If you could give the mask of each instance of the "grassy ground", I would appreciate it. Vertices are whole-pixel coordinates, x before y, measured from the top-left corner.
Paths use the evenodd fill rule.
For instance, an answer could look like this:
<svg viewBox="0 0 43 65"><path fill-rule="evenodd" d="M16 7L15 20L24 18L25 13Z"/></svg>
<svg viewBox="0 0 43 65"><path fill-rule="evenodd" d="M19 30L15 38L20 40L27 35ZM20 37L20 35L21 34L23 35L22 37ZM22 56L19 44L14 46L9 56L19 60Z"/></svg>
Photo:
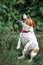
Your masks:
<svg viewBox="0 0 43 65"><path fill-rule="evenodd" d="M17 43L19 38L19 34L18 33L14 33L8 34L11 32L9 31L8 33L7 28L4 32L3 30L2 36L0 33L1 38L0 39L0 43L2 43L2 45L0 47L2 46L2 48L0 50L0 65L43 65L43 32L37 32L39 31L35 32L35 33L37 37L39 45L40 50L38 54L33 60L31 63L28 62L29 58L27 57L26 59L20 60L17 59L19 52L20 54L19 50L16 50ZM42 24L42 28L43 30L43 26ZM7 34L6 35L6 33L7 33ZM3 37L3 35L4 35L4 36Z"/></svg>
<svg viewBox="0 0 43 65"><path fill-rule="evenodd" d="M11 40L12 44L11 49L9 50L4 50L3 54L0 50L0 65L43 65L43 32L37 32L36 34L39 44L40 50L38 54L33 60L30 64L28 61L29 60L27 56L27 58L23 60L19 60L17 59L19 52L20 51L16 50L17 43L18 41L19 35L17 34L12 35L13 39Z"/></svg>
<svg viewBox="0 0 43 65"><path fill-rule="evenodd" d="M38 54L33 60L30 64L28 61L29 59L28 58L23 60L19 60L17 59L18 51L15 50L16 54L15 52L15 56L16 60L15 58L15 64L20 65L25 65L23 64L28 65L28 64L33 65L43 65L43 33L39 32L41 33L38 32L36 33L39 44L40 50Z"/></svg>

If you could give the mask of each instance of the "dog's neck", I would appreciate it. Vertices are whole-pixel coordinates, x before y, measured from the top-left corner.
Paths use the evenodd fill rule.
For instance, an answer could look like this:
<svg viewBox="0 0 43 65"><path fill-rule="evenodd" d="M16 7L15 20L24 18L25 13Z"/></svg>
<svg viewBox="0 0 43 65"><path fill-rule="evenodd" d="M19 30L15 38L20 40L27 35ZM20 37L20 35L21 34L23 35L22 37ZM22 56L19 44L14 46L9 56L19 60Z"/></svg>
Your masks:
<svg viewBox="0 0 43 65"><path fill-rule="evenodd" d="M34 31L33 32L33 27L28 25L24 23L23 24L22 30L24 30L29 31L33 33Z"/></svg>

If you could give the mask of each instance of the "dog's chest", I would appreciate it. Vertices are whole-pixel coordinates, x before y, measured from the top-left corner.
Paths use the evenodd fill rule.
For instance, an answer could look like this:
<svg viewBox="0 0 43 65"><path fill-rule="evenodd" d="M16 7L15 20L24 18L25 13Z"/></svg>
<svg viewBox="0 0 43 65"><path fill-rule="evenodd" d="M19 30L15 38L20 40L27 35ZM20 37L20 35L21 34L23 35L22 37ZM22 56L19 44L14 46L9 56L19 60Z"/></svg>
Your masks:
<svg viewBox="0 0 43 65"><path fill-rule="evenodd" d="M21 37L21 41L23 44L24 45L30 41L30 35L29 37L30 33L22 33Z"/></svg>

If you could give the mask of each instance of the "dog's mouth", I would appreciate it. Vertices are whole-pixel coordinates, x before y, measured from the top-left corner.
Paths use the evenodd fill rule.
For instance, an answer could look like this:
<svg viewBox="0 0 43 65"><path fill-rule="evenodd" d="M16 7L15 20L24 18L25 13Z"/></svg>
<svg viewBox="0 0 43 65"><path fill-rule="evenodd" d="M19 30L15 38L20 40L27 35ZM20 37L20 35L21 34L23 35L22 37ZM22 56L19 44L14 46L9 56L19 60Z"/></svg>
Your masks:
<svg viewBox="0 0 43 65"><path fill-rule="evenodd" d="M24 24L25 20L22 18L19 20L22 21Z"/></svg>

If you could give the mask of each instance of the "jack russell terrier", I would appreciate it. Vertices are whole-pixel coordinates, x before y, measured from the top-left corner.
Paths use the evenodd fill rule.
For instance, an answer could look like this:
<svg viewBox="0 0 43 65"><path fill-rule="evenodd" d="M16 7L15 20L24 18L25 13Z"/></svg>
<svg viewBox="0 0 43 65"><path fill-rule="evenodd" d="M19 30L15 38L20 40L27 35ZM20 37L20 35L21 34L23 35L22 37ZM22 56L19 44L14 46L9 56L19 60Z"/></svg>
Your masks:
<svg viewBox="0 0 43 65"><path fill-rule="evenodd" d="M29 60L30 63L34 57L37 55L38 52L39 52L39 46L38 46L37 38L36 37L34 32L34 30L33 31L34 23L33 23L32 19L25 14L22 15L22 21L20 21L22 23L22 32L20 33L19 41L18 41L17 49L20 49L21 42L24 45L24 48L22 52L22 56L18 57L18 59L23 59L25 57L25 55L27 52L30 52L30 60ZM24 20L26 20L24 21ZM31 51L31 52L30 51Z"/></svg>

